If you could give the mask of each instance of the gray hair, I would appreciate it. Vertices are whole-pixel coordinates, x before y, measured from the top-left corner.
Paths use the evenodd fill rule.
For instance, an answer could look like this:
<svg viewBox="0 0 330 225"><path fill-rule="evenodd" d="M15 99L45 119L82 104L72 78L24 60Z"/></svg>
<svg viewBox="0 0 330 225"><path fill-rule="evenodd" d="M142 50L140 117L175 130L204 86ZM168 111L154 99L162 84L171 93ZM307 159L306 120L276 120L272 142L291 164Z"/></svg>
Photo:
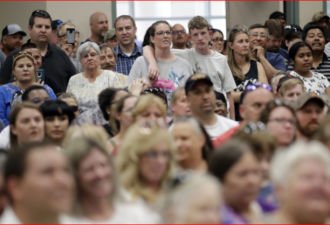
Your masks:
<svg viewBox="0 0 330 225"><path fill-rule="evenodd" d="M57 30L56 33L58 38L60 38L62 36L61 31L62 28L66 25L70 25L76 28L74 29L78 29L77 28L70 20L68 21L67 21L57 26Z"/></svg>
<svg viewBox="0 0 330 225"><path fill-rule="evenodd" d="M62 94L58 97L59 100L71 98L75 100L78 105L78 102L76 96L72 93L64 93Z"/></svg>
<svg viewBox="0 0 330 225"><path fill-rule="evenodd" d="M108 45L109 44L103 43L105 44L101 44L99 47L101 52L103 49L110 48L113 53L114 56L117 62L117 56L118 58L117 53L118 52L114 51L115 50Z"/></svg>
<svg viewBox="0 0 330 225"><path fill-rule="evenodd" d="M184 116L179 118L175 121L174 126L177 124L183 123L187 123L191 124L194 129L199 135L203 135L203 132L200 127L199 123L195 118L191 117Z"/></svg>
<svg viewBox="0 0 330 225"><path fill-rule="evenodd" d="M251 32L251 30L258 28L262 28L266 30L267 32L267 38L269 38L270 34L269 29L266 27L260 24L260 26L255 26L257 27L250 26L250 28L248 30L248 36L250 36Z"/></svg>
<svg viewBox="0 0 330 225"><path fill-rule="evenodd" d="M289 74L290 73L280 70L275 74L274 74L272 78L271 77L271 81L270 84L271 82L271 86L273 89L274 82L276 77L282 75L288 76Z"/></svg>
<svg viewBox="0 0 330 225"><path fill-rule="evenodd" d="M99 46L95 43L91 41L87 41L89 42L85 42L84 44L80 45L77 51L77 57L78 61L81 61L82 55L91 51L90 50L92 47L97 53L99 57L101 53L100 50Z"/></svg>
<svg viewBox="0 0 330 225"><path fill-rule="evenodd" d="M271 164L270 172L272 180L274 184L283 187L289 182L290 176L295 169L296 166L304 160L309 159L315 159L319 161L325 168L326 175L330 180L330 154L328 149L324 145L317 141L306 142L304 141L298 141L287 149L279 150L275 155Z"/></svg>

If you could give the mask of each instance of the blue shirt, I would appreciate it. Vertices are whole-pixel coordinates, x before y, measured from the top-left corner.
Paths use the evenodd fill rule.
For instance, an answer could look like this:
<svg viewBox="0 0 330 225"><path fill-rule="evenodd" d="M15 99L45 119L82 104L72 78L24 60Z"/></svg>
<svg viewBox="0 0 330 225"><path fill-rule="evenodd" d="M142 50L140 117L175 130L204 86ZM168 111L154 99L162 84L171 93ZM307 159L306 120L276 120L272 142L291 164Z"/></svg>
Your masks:
<svg viewBox="0 0 330 225"><path fill-rule="evenodd" d="M279 70L286 71L286 67L284 58L278 53L265 52L265 57L270 64L277 70Z"/></svg>
<svg viewBox="0 0 330 225"><path fill-rule="evenodd" d="M284 50L286 49L279 48L278 53L283 57L285 61L286 69L287 69L290 63L290 61L288 51Z"/></svg>
<svg viewBox="0 0 330 225"><path fill-rule="evenodd" d="M0 88L0 118L7 127L9 124L9 118L11 107L10 103L11 103L13 97L15 92L20 91L22 90L20 88L15 86L11 83L7 83L9 84L2 85ZM56 99L56 96L53 91L48 85L44 85L43 87L45 88L50 96L51 99Z"/></svg>
<svg viewBox="0 0 330 225"><path fill-rule="evenodd" d="M117 53L117 63L115 69L116 72L121 73L128 76L132 67L134 63L137 58L143 55L143 48L135 44L135 48L131 55L129 56L122 52L120 48L120 47L119 43L114 49Z"/></svg>

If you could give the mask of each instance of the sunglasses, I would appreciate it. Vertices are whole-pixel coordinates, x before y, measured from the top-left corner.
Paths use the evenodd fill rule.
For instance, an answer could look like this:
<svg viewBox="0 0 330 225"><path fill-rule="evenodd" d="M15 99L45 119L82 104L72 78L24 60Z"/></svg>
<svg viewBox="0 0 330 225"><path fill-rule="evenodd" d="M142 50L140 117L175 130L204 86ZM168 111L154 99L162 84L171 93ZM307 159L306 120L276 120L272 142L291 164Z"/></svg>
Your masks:
<svg viewBox="0 0 330 225"><path fill-rule="evenodd" d="M14 59L19 56L24 55L28 55L32 57L33 57L32 53L24 51L21 51L17 53L13 56L13 60Z"/></svg>
<svg viewBox="0 0 330 225"><path fill-rule="evenodd" d="M255 133L259 131L263 131L267 130L267 128L265 124L259 121L257 122L249 122L249 123L245 125L244 129L243 129L246 134L250 134Z"/></svg>
<svg viewBox="0 0 330 225"><path fill-rule="evenodd" d="M50 17L49 13L43 10L37 10L33 11L31 16L35 16L36 14L40 14L46 17Z"/></svg>
<svg viewBox="0 0 330 225"><path fill-rule="evenodd" d="M78 110L78 106L73 105L75 106L70 106L70 108L71 108L73 112L77 112Z"/></svg>
<svg viewBox="0 0 330 225"><path fill-rule="evenodd" d="M263 83L256 82L255 84L248 85L246 88L246 90L251 91L253 91L260 87L261 87L270 91L272 91L272 89L270 85Z"/></svg>

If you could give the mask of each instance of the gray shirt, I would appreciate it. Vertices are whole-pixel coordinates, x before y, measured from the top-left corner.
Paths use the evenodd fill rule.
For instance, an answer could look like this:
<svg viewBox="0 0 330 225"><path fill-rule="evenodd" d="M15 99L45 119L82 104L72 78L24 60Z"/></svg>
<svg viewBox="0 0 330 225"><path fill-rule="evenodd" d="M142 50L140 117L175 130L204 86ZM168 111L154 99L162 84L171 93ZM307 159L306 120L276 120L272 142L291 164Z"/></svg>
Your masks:
<svg viewBox="0 0 330 225"><path fill-rule="evenodd" d="M70 57L70 59L76 69L77 73L85 72L84 71L84 69L81 64L76 57L74 53L72 53Z"/></svg>
<svg viewBox="0 0 330 225"><path fill-rule="evenodd" d="M6 56L0 48L0 69L1 71L1 66L2 66L6 58Z"/></svg>

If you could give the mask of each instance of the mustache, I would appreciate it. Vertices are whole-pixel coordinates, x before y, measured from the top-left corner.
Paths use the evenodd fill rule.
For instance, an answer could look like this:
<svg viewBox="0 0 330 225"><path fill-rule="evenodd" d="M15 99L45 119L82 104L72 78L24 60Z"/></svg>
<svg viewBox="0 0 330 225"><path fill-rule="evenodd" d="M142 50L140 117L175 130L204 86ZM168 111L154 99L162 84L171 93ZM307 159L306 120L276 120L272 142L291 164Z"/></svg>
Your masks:
<svg viewBox="0 0 330 225"><path fill-rule="evenodd" d="M109 67L115 67L116 65L112 63L105 63L105 65L104 63L102 67L101 65L101 69L103 69Z"/></svg>

